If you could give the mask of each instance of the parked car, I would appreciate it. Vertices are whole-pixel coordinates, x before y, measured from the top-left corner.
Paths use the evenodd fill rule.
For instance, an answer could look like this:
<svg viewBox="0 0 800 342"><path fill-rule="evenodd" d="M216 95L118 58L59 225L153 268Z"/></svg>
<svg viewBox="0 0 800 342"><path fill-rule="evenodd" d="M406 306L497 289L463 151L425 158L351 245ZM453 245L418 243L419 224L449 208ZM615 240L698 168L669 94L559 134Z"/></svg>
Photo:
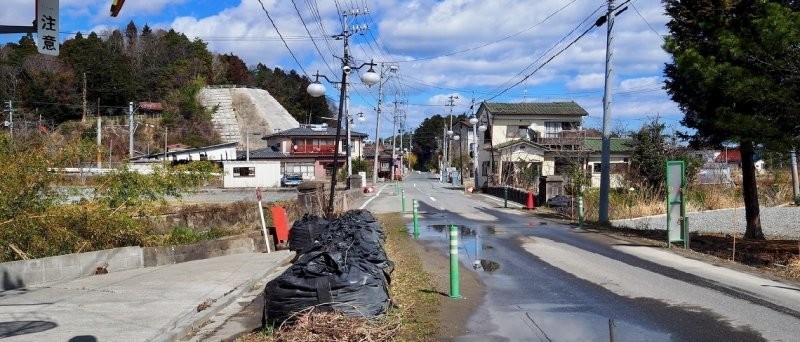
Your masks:
<svg viewBox="0 0 800 342"><path fill-rule="evenodd" d="M557 195L553 197L550 197L552 198L546 200L546 204L551 207L567 207L571 205L573 200L572 197L564 195Z"/></svg>
<svg viewBox="0 0 800 342"><path fill-rule="evenodd" d="M296 186L303 182L303 178L302 175L296 174L285 174L281 179L281 186L284 187L292 186Z"/></svg>

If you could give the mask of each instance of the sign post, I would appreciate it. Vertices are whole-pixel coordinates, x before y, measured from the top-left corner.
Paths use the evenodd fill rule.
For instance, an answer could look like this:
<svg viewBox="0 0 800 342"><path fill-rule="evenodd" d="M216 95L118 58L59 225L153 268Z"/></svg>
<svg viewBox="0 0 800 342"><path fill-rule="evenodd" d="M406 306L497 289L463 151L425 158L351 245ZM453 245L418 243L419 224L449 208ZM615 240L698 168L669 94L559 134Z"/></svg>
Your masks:
<svg viewBox="0 0 800 342"><path fill-rule="evenodd" d="M262 193L260 187L256 187L256 194L258 202L258 207L262 228L262 232L265 239L266 248L266 252L269 253L271 252L269 237L269 235L267 232L263 210L262 201Z"/></svg>
<svg viewBox="0 0 800 342"><path fill-rule="evenodd" d="M668 247L671 247L673 242L683 242L683 247L689 249L688 220L686 217L685 206L686 178L685 177L685 165L684 161L667 161L666 168L667 204L667 219Z"/></svg>
<svg viewBox="0 0 800 342"><path fill-rule="evenodd" d="M58 38L59 26L59 0L36 0L37 38L37 46L39 53L48 55L59 56L59 42Z"/></svg>

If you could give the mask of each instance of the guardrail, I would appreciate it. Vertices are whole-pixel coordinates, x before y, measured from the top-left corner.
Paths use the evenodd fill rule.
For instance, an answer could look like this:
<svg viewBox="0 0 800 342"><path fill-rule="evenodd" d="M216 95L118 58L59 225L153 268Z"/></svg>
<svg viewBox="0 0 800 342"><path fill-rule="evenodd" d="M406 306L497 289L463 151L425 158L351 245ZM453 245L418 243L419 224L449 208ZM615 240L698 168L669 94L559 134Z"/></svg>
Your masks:
<svg viewBox="0 0 800 342"><path fill-rule="evenodd" d="M526 205L528 196L529 190L522 189L511 187L486 187L481 190L486 193L495 197L504 198L505 194L503 193L507 190L508 200L514 202L518 203L522 205ZM538 198L534 195L534 203L537 207L540 205Z"/></svg>

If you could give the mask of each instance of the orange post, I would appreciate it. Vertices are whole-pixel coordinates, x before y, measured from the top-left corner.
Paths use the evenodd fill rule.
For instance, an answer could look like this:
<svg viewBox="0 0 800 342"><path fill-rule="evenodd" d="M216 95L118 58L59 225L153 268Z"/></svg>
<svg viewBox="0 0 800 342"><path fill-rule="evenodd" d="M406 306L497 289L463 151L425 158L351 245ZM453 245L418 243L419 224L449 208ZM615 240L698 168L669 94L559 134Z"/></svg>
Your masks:
<svg viewBox="0 0 800 342"><path fill-rule="evenodd" d="M535 209L535 205L532 191L529 191L528 194L527 198L526 209L530 210Z"/></svg>
<svg viewBox="0 0 800 342"><path fill-rule="evenodd" d="M286 212L284 208L280 206L275 206L271 208L272 218L273 216L273 222L276 228L276 245L283 244L288 242L288 220Z"/></svg>

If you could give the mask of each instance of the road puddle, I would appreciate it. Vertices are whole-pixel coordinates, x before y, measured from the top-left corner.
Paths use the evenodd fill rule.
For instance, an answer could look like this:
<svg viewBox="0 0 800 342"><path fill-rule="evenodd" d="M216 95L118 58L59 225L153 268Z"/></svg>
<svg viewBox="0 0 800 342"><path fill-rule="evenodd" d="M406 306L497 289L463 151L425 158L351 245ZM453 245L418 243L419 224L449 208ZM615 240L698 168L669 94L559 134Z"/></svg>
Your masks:
<svg viewBox="0 0 800 342"><path fill-rule="evenodd" d="M477 271L494 272L500 268L500 263L490 260L482 259L483 249L492 249L492 247L483 244L481 234L475 229L462 225L455 225L459 232L459 259L465 266L470 267ZM449 240L450 225L438 224L440 225L429 225L423 235L440 237L445 240ZM486 230L492 231L495 227L489 226Z"/></svg>

